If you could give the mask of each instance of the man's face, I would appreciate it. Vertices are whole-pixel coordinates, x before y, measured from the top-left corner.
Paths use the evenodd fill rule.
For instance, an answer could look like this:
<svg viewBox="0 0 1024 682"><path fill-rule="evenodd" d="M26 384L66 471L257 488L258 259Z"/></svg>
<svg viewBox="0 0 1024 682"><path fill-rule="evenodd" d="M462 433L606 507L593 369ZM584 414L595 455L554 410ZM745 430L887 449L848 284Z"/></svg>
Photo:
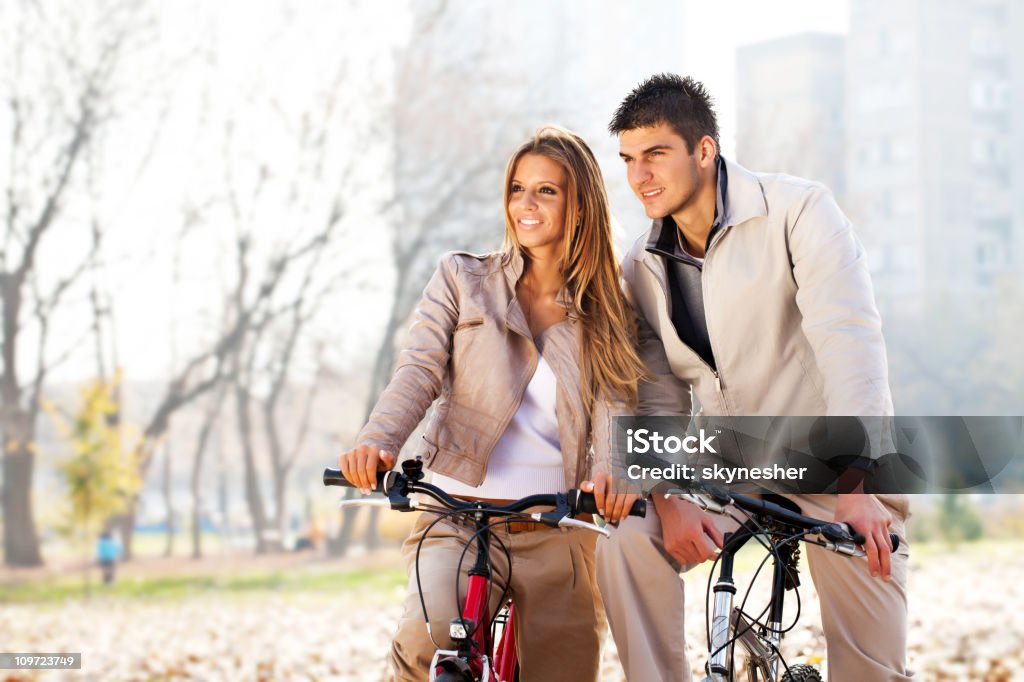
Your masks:
<svg viewBox="0 0 1024 682"><path fill-rule="evenodd" d="M647 217L654 219L661 218L678 213L694 201L700 181L699 165L695 154L688 152L686 141L665 122L651 127L636 128L620 134L620 156L626 164L628 181L633 190L644 205Z"/></svg>

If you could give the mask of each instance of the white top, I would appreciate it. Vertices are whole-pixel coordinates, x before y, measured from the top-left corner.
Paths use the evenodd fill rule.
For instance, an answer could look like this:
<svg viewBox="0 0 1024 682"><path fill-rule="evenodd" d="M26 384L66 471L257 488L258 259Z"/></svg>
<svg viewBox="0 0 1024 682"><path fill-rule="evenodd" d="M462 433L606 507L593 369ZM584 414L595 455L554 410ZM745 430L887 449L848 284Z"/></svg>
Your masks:
<svg viewBox="0 0 1024 682"><path fill-rule="evenodd" d="M539 356L538 366L526 389L522 402L491 453L484 479L479 487L473 487L439 474L433 476L432 482L450 494L483 499L515 499L534 494L551 494L564 491L566 486L556 413L556 377L543 356Z"/></svg>

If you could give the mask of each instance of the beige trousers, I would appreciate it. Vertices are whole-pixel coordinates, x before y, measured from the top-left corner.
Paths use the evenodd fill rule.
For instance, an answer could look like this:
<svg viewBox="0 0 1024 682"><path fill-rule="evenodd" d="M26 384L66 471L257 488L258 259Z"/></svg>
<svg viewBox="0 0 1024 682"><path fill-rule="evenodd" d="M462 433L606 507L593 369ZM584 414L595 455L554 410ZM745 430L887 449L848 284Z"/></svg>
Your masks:
<svg viewBox="0 0 1024 682"><path fill-rule="evenodd" d="M681 567L666 552L662 543L661 526L653 504L649 504L646 518L627 517L607 540L602 538L597 545L598 580L611 629L628 682L691 681L691 669L685 653L684 609L686 592L679 572L692 566ZM905 529L908 506L907 496L879 496L894 518L892 529L902 540L893 558L889 583L870 577L866 559L846 557L809 544L800 544L820 601L823 630L826 638L829 682L892 682L909 680L911 674L906 667L907 600L906 596L908 553ZM836 497L824 495L790 496L805 515L825 519L832 519ZM703 599L704 585L696 593ZM712 516L730 522L726 517Z"/></svg>
<svg viewBox="0 0 1024 682"><path fill-rule="evenodd" d="M492 616L505 584L509 583L515 606L515 630L521 682L538 682L570 680L584 682L597 679L604 624L595 578L595 533L584 530L547 529L510 534L503 527L494 531L490 551L492 574ZM431 625L432 642L426 627L417 587L415 567L416 548L428 525L438 517L424 512L402 547L410 579L403 612L388 661L392 680L421 682L428 679L429 664L436 649L455 648L448 635L450 620L458 616L456 601L456 576L459 575L460 600L465 597L468 571L477 555L475 545L466 553L459 572L460 558L473 533L470 528L443 520L433 527L421 547L419 561L420 583ZM511 555L511 566L497 539L506 545Z"/></svg>

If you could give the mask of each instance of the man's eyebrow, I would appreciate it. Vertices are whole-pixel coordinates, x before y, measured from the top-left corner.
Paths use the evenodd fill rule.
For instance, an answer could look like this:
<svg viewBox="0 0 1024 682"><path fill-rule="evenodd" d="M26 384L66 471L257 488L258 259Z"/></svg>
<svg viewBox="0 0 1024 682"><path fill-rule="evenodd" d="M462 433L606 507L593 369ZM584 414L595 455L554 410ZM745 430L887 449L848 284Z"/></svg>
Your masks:
<svg viewBox="0 0 1024 682"><path fill-rule="evenodd" d="M672 149L671 145L665 144L658 144L647 148L641 151L641 155L645 155L655 151L668 150ZM633 158L630 154L620 151L618 155L622 158Z"/></svg>

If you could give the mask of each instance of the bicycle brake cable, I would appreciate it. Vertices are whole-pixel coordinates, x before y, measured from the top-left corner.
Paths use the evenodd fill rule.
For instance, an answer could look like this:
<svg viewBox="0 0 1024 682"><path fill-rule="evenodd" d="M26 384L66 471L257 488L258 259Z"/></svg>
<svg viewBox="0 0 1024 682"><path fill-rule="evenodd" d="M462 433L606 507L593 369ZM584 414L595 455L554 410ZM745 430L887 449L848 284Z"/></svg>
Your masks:
<svg viewBox="0 0 1024 682"><path fill-rule="evenodd" d="M456 602L457 612L461 614L463 608L458 602L460 593L461 567L468 551L481 533L500 527L506 520L499 520L487 524L474 532L465 544L461 553L456 574ZM508 574L505 579L500 598L499 604L503 604L510 591L512 565L511 552L502 540L494 534L490 539L497 542L505 555L508 566ZM486 559L491 577L488 579L487 594L488 603L490 599L490 592L494 582L493 578L495 571L492 566L489 552ZM487 625L489 629L493 628L500 606L494 612L490 621ZM501 515L524 515L520 512L505 512ZM474 628L470 635L474 634L482 624L474 624ZM476 510L468 509L460 513L468 513Z"/></svg>
<svg viewBox="0 0 1024 682"><path fill-rule="evenodd" d="M431 629L428 611L422 589L419 565L420 556L423 543L433 528L444 519L452 517L459 513L457 510L446 510L442 512L435 512L438 516L424 530L420 538L417 543L414 561L414 571L416 579L416 586L422 612L429 637L436 650L442 648L435 640Z"/></svg>

